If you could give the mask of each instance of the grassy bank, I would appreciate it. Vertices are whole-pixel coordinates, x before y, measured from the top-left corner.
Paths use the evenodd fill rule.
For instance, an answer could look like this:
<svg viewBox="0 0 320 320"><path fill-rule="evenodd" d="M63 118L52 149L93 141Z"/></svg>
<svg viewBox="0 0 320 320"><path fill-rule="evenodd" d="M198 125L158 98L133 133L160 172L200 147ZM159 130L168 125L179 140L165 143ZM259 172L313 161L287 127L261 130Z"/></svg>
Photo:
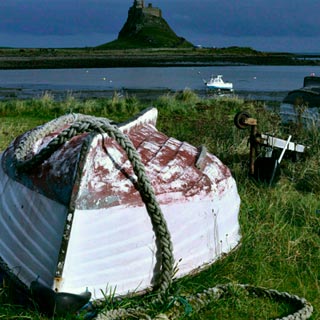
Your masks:
<svg viewBox="0 0 320 320"><path fill-rule="evenodd" d="M249 48L229 47L231 48L186 48L172 49L168 48L148 49L114 49L102 50L98 48L58 49L0 49L0 69L72 68L95 68L128 67L165 66L180 65L184 66L193 65L212 65L231 64L270 65L318 65L320 60L303 59L299 56L287 53L269 53L256 51Z"/></svg>
<svg viewBox="0 0 320 320"><path fill-rule="evenodd" d="M197 146L205 145L211 153L215 154L230 168L237 183L241 201L240 219L242 236L241 245L236 250L201 273L191 277L186 277L176 282L170 290L177 300L188 294L202 291L219 283L242 283L271 288L304 297L316 308L312 319L320 319L320 203L319 199L320 187L320 133L315 127L308 130L298 127L289 128L282 126L278 114L266 110L261 103L247 102L236 98L202 99L189 90L173 94L165 95L152 102L159 109L159 116L157 128L168 135ZM120 122L127 119L146 107L134 97L119 97L115 95L113 99L78 101L70 96L66 101L56 102L49 94L40 99L34 100L0 102L0 150L4 150L14 137L30 128L66 113L73 112L90 114L106 117ZM293 136L292 140L309 146L308 153L297 162L285 158L281 163L281 177L277 184L271 188L256 183L248 178L248 130L239 130L233 124L233 117L239 110L246 110L258 119L259 131L273 133L286 139L289 131ZM235 289L234 294L212 303L201 311L181 318L196 319L269 319L283 316L291 310L287 304L274 302L267 299L254 299ZM45 319L36 310L16 307L9 288L0 289L0 319ZM138 301L126 300L124 305L143 305L152 313L159 311L139 297ZM111 308L113 303L106 303L106 308ZM77 319L73 314L65 319ZM191 311L186 303L185 312Z"/></svg>

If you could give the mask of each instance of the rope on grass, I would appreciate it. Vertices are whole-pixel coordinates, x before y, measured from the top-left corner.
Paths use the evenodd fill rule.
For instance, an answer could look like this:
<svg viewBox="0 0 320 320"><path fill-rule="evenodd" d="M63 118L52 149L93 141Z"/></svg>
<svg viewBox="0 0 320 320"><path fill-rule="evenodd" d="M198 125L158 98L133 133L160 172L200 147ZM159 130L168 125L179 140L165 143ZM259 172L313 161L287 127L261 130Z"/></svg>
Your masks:
<svg viewBox="0 0 320 320"><path fill-rule="evenodd" d="M280 292L276 290L259 287L255 287L250 285L238 284L226 284L224 285L218 285L215 287L204 290L203 292L188 296L182 299L177 299L173 297L169 297L168 300L174 301L173 307L166 312L157 315L153 318L148 315L145 310L140 307L136 309L132 308L124 309L116 309L107 311L98 315L97 320L118 320L127 319L130 317L138 319L159 320L179 319L181 317L186 314L186 303L193 312L198 312L209 304L219 299L224 296L233 294L235 289L239 288L245 291L249 295L257 297L264 297L281 302L287 302L296 308L296 312L280 318L276 318L275 320L306 320L310 318L313 312L313 308L311 304L303 298L284 292Z"/></svg>
<svg viewBox="0 0 320 320"><path fill-rule="evenodd" d="M32 167L41 163L50 157L50 155L62 145L73 137L87 132L106 133L112 138L116 140L126 153L133 167L134 172L137 177L137 183L139 192L145 204L152 223L154 232L156 237L156 243L159 243L160 258L157 254L162 266L158 284L159 288L159 294L153 301L153 303L161 303L172 282L174 258L173 257L173 248L169 231L163 215L155 196L154 191L148 178L138 153L129 139L114 123L107 119L88 116L80 114L71 114L59 118L50 122L45 125L34 130L21 141L15 150L14 157L14 163L19 170L27 170ZM259 297L267 297L275 300L288 302L299 309L292 314L275 320L306 320L310 318L313 312L313 308L311 304L304 299L286 292L280 292L276 290L239 284L228 284L215 286L197 294L186 297L183 301L191 305L193 311L199 311L210 303L227 294L232 294L232 288L240 288L247 291L251 295ZM131 316L136 318L152 320L144 308L138 307L137 308L117 309L107 311L99 314L97 320L126 319ZM178 318L181 314L185 313L184 308L181 308L181 299L176 299L173 297L168 297L167 301L173 301L173 307L169 309L167 314L159 314L153 318L153 320L165 320ZM31 154L32 147L38 140L55 131L60 131L64 126L69 126L49 142L47 146L43 148L35 155Z"/></svg>
<svg viewBox="0 0 320 320"><path fill-rule="evenodd" d="M14 162L18 170L27 170L49 158L52 153L57 150L60 146L76 136L87 132L106 133L112 138L116 140L126 153L132 165L134 173L137 177L137 182L138 190L145 205L148 213L151 220L156 239L157 248L160 254L156 256L161 266L161 270L159 278L156 285L159 289L159 299L162 297L170 286L172 281L174 260L173 255L173 249L170 234L165 220L151 184L146 174L144 166L138 153L129 138L113 123L108 119L76 114L74 115L64 116L45 125L32 132L23 139L16 149L14 156ZM31 155L31 149L37 140L47 135L48 133L63 127L67 125L71 125L65 129L49 142L46 147L42 148L37 154Z"/></svg>

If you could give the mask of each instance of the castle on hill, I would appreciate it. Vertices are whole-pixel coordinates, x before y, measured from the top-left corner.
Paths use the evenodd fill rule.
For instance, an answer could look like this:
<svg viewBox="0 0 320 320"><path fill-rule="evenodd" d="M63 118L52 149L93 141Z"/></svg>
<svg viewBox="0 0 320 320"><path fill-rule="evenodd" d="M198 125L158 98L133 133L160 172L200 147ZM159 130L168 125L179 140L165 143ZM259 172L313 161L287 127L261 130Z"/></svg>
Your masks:
<svg viewBox="0 0 320 320"><path fill-rule="evenodd" d="M145 5L145 1L141 0L134 0L133 5L129 8L127 20L120 31L117 39L109 43L99 46L99 48L161 48L168 47L172 48L185 47L193 47L193 45L185 39L176 35L162 16L161 8L153 7L152 2Z"/></svg>
<svg viewBox="0 0 320 320"><path fill-rule="evenodd" d="M134 4L133 5L130 9L129 11L129 15L132 14L142 13L142 14L154 16L158 17L162 17L162 14L161 9L157 8L152 6L152 3L148 3L148 6L145 6L144 1L145 0L134 0Z"/></svg>

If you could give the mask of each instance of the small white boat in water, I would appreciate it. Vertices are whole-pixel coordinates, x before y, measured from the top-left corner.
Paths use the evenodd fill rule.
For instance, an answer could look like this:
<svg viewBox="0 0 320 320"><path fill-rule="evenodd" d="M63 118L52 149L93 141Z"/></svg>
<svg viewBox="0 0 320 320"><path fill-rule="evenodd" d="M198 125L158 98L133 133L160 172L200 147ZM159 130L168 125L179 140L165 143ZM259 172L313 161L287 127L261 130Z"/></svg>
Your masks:
<svg viewBox="0 0 320 320"><path fill-rule="evenodd" d="M225 82L222 78L224 76L220 75L217 75L217 77L211 76L211 79L210 77L209 81L204 80L205 85L210 89L226 91L233 91L233 83L229 82Z"/></svg>
<svg viewBox="0 0 320 320"><path fill-rule="evenodd" d="M32 130L15 139L12 143L0 156L0 270L28 289L35 281L55 294L64 293L79 295L87 290L92 293L92 299L103 299L106 288L113 288L115 296L140 292L157 285L164 269L163 263L167 254L158 242L160 232L171 236L165 241L172 252L175 277L181 277L212 263L236 247L240 240L238 217L240 202L236 184L228 168L215 156L201 149L167 136L156 129L157 109L151 108L128 122L119 125L102 118L97 118L81 115L67 115ZM135 164L123 143L127 138L135 149L153 188L163 217L155 219L150 216L150 210L154 210L154 205L148 207L149 196L144 196L141 185L142 175ZM34 156L45 154L45 158L33 162ZM161 223L162 218L161 230L157 232L154 223ZM80 128L90 126L95 128L93 132ZM61 144L55 145L61 137L66 137ZM112 127L108 133L100 127ZM59 305L60 310L67 307Z"/></svg>

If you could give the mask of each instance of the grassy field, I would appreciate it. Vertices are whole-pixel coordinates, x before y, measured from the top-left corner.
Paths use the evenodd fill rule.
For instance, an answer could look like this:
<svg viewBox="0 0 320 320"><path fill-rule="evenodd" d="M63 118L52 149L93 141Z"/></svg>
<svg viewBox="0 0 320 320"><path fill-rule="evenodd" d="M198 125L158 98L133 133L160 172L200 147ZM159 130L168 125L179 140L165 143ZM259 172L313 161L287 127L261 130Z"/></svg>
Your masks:
<svg viewBox="0 0 320 320"><path fill-rule="evenodd" d="M304 297L311 302L315 309L312 319L320 319L320 168L320 134L317 128L304 129L298 126L287 127L281 124L278 114L266 110L261 103L248 102L235 98L202 99L189 90L159 97L152 103L159 109L158 129L168 135L197 146L204 145L227 165L236 179L241 200L240 221L242 238L240 246L233 252L197 275L186 277L174 283L170 291L176 300L184 301L184 311L179 319L266 319L284 316L293 309L287 303L280 303L264 298L252 298L235 288L234 294L213 302L201 310L192 312L188 303L182 298L186 295L195 293L222 283L240 283L271 288ZM134 97L120 97L115 95L113 99L78 101L70 96L66 101L57 102L49 95L45 94L41 99L36 100L0 102L0 150L4 150L15 137L26 130L63 114L71 112L91 114L105 117L122 122L148 106ZM297 141L309 147L305 155L295 162L287 157L281 163L281 176L279 181L272 187L259 184L248 178L248 169L249 149L248 144L249 130L238 130L233 123L234 115L241 110L245 110L258 120L258 128L261 133L272 133L286 139L289 133L293 134L292 141ZM18 307L9 286L0 290L0 319L47 319L32 308ZM148 296L131 300L127 299L119 305L128 307L138 305L145 307L151 315L165 310L171 303L157 308L148 303ZM104 307L109 309L118 304L107 297ZM82 315L71 315L60 319L84 319Z"/></svg>

